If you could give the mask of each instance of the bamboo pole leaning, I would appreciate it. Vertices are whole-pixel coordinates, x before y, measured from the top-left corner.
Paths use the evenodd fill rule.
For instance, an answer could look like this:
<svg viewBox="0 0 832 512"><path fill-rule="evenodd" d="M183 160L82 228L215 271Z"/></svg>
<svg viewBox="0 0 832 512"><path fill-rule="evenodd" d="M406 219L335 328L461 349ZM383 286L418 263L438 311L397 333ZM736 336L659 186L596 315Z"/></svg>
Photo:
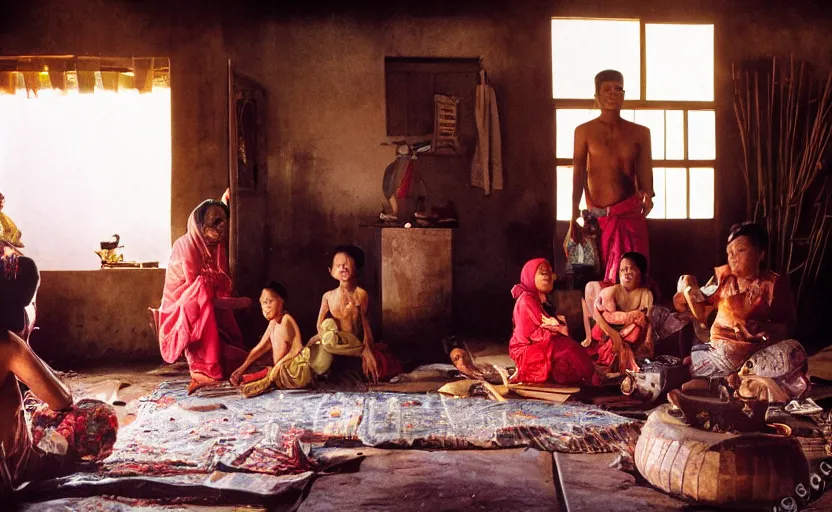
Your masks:
<svg viewBox="0 0 832 512"><path fill-rule="evenodd" d="M832 182L824 173L823 159L832 141L832 70L824 81L816 78L805 63L798 63L791 57L786 59L772 58L768 69L748 65L732 66L734 93L734 111L739 132L742 152L741 168L745 187L747 217L764 224L770 235L770 248L767 257L770 268L788 275L797 287L796 298L799 304L808 284L820 275L832 236Z"/></svg>

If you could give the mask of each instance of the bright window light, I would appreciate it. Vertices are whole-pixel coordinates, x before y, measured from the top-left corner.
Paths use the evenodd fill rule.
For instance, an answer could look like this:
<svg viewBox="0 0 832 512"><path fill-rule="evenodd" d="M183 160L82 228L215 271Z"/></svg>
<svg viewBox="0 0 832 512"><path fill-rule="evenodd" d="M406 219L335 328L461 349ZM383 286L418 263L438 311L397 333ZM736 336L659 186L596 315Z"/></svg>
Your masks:
<svg viewBox="0 0 832 512"><path fill-rule="evenodd" d="M689 171L690 195L691 199L690 206L690 219L712 219L714 216L714 168L691 168Z"/></svg>
<svg viewBox="0 0 832 512"><path fill-rule="evenodd" d="M665 116L665 124L666 128L665 135L665 158L669 160L682 160L685 158L684 151L685 147L684 132L684 111L678 110L667 110Z"/></svg>
<svg viewBox="0 0 832 512"><path fill-rule="evenodd" d="M645 24L646 71L646 93L649 100L714 101L714 25Z"/></svg>
<svg viewBox="0 0 832 512"><path fill-rule="evenodd" d="M553 99L594 99L594 78L597 73L606 69L615 69L623 74L627 99L640 100L640 21L634 20L557 19L552 19L552 51Z"/></svg>
<svg viewBox="0 0 832 512"><path fill-rule="evenodd" d="M665 112L662 110L637 110L635 114L634 122L650 129L651 138L652 159L664 159L665 151Z"/></svg>
<svg viewBox="0 0 832 512"><path fill-rule="evenodd" d="M557 220L569 220L571 212L572 166L575 127L600 115L593 97L595 73L604 69L617 69L624 74L627 100L641 100L638 109L621 110L621 118L650 128L653 164L653 177L655 196L650 219L712 219L714 215L715 162L716 158L714 94L714 24L654 24L633 20L599 19L552 19L553 97L555 101L555 140L557 164ZM646 77L646 97L640 97L640 77ZM680 105L676 102L703 102L695 105ZM587 163L591 173L591 157Z"/></svg>
<svg viewBox="0 0 832 512"><path fill-rule="evenodd" d="M63 93L42 89L36 98L27 99L25 94L0 95L0 119L14 121L0 123L0 190L6 197L5 211L21 229L25 255L35 258L41 270L84 270L100 268L100 259L92 251L100 249L99 242L119 233L125 261L158 261L161 267L166 264L170 252L171 168L171 121L170 88L154 88L151 93L97 91L93 94Z"/></svg>
<svg viewBox="0 0 832 512"><path fill-rule="evenodd" d="M688 217L687 212L687 169L683 168L664 168L665 176L665 218L670 219L684 219Z"/></svg>
<svg viewBox="0 0 832 512"><path fill-rule="evenodd" d="M711 110L707 111L692 110L688 112L688 158L692 160L714 160L716 157L715 142L715 112Z"/></svg>
<svg viewBox="0 0 832 512"><path fill-rule="evenodd" d="M571 220L573 167L571 166L558 166L556 170L556 191L557 195L556 202L556 214L557 220ZM579 209L586 209L585 195L583 195L579 204Z"/></svg>

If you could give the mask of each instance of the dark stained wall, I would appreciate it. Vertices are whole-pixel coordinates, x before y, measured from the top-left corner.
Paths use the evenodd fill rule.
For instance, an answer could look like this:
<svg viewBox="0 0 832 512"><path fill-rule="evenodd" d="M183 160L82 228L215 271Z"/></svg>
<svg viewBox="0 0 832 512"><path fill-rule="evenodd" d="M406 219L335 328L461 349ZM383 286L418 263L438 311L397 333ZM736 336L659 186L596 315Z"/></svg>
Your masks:
<svg viewBox="0 0 832 512"><path fill-rule="evenodd" d="M307 336L311 333L322 293L334 284L326 271L326 252L335 242L358 241L374 252L375 232L358 226L374 218L382 206L381 175L394 153L385 142L384 56L482 57L498 98L502 128L506 187L489 198L468 185L469 161L459 158L423 157L431 202L455 201L462 225L456 235L455 314L458 333L506 337L510 330L510 288L527 258L558 253L563 234L554 234L553 124L551 88L549 17L556 16L643 17L651 21L716 22L718 192L716 220L693 222L650 221L654 274L667 292L675 286L675 276L687 271L705 277L709 268L721 262L726 227L742 218L740 163L731 99L731 62L790 52L827 70L832 63L832 40L821 2L803 2L801 7L781 7L779 2L702 0L697 2L619 1L502 2L498 5L462 1L443 4L432 2L401 5L327 2L308 7L269 8L243 2L226 3L105 0L74 2L39 0L0 14L0 53L9 54L165 55L171 57L173 97L173 236L183 233L188 212L204 198L221 194L227 179L226 120L226 62L231 57L236 68L264 85L268 92L268 168L270 277L284 281L291 293L290 307ZM369 289L379 291L372 257L364 276ZM103 330L92 324L85 326L92 337L107 343Z"/></svg>

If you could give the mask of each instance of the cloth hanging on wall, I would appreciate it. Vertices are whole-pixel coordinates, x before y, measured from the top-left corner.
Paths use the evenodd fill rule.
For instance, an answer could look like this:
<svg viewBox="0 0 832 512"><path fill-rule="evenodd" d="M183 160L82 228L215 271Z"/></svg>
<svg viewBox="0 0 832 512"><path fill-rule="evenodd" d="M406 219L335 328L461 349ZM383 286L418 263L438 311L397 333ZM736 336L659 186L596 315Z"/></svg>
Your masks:
<svg viewBox="0 0 832 512"><path fill-rule="evenodd" d="M490 195L493 190L503 190L503 175L501 137L499 118L495 93L492 87L487 83L485 71L480 70L480 82L476 89L475 114L478 135L477 144L472 163L471 174L471 185L483 189L485 195Z"/></svg>

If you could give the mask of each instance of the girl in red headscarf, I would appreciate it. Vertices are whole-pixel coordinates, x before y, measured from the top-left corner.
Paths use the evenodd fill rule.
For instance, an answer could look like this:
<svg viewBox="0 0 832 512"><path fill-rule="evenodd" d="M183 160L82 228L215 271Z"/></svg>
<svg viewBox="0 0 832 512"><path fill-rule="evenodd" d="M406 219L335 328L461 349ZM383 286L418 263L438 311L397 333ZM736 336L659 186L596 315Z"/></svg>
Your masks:
<svg viewBox="0 0 832 512"><path fill-rule="evenodd" d="M516 301L513 313L514 332L509 344L509 354L517 366L517 371L512 377L512 382L538 383L550 380L560 384L579 385L600 385L601 379L597 373L590 357L579 343L570 338L563 316L556 318L549 315L542 309L545 296L553 290L554 277L550 264L543 258L537 258L526 263L522 269L520 283L514 286L511 292Z"/></svg>
<svg viewBox="0 0 832 512"><path fill-rule="evenodd" d="M251 301L247 298L233 297L231 280L229 276L225 244L227 235L228 207L219 201L208 200L199 205L190 215L186 233L175 242L166 272L164 292L159 313L159 338L161 355L166 362L173 363L184 352L189 366L192 380L189 393L201 386L225 379L245 360L247 352L243 347L241 334L231 310L247 307Z"/></svg>

